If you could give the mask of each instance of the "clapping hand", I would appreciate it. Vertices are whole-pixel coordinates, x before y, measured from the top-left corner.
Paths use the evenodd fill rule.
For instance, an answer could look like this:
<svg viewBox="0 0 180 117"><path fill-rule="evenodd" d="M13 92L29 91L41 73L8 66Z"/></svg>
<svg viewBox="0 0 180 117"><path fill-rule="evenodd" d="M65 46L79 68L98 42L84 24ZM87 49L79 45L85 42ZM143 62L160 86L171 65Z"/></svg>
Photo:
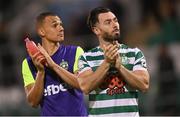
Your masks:
<svg viewBox="0 0 180 117"><path fill-rule="evenodd" d="M106 46L104 45L103 44L104 55L105 61L109 63L114 64L118 55L118 48L117 44L110 44Z"/></svg>
<svg viewBox="0 0 180 117"><path fill-rule="evenodd" d="M31 52L29 52L28 48L27 50L31 58L33 63L39 72L40 71L44 71L44 66L42 62L44 60L44 56L42 55L41 55L40 51L36 53L33 55L32 56Z"/></svg>
<svg viewBox="0 0 180 117"><path fill-rule="evenodd" d="M122 64L121 62L121 58L119 52L116 57L115 67L118 69L120 69ZM118 42L116 41L113 43L118 46Z"/></svg>
<svg viewBox="0 0 180 117"><path fill-rule="evenodd" d="M40 51L44 56L47 62L46 65L47 66L51 68L54 68L52 67L56 64L55 63L50 56L42 46L38 43L38 47Z"/></svg>

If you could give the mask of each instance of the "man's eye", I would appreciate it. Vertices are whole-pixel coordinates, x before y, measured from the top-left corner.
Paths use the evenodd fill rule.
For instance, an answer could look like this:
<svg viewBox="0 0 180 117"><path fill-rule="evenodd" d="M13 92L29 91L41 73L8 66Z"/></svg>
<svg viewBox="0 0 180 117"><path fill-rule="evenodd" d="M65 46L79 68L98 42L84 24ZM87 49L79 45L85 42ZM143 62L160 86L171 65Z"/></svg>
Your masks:
<svg viewBox="0 0 180 117"><path fill-rule="evenodd" d="M105 24L109 25L110 23L110 21L106 21Z"/></svg>
<svg viewBox="0 0 180 117"><path fill-rule="evenodd" d="M60 26L63 26L63 23L60 23Z"/></svg>
<svg viewBox="0 0 180 117"><path fill-rule="evenodd" d="M53 24L53 27L57 27L57 24Z"/></svg>

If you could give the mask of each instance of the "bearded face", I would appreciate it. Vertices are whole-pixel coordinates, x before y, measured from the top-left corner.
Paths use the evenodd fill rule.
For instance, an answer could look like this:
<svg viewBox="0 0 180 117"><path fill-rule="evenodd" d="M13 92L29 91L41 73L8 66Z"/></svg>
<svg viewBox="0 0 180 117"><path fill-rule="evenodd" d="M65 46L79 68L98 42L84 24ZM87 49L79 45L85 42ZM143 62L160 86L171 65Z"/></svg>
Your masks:
<svg viewBox="0 0 180 117"><path fill-rule="evenodd" d="M104 34L102 36L104 40L104 41L111 42L116 41L117 39L117 42L120 38L120 32L115 33L111 34L107 32L104 32Z"/></svg>
<svg viewBox="0 0 180 117"><path fill-rule="evenodd" d="M119 39L120 37L120 26L118 21L115 15L111 12L106 12L108 13L103 13L99 14L98 19L98 23L96 25L96 29L95 31L98 36L105 41L110 42L112 42Z"/></svg>

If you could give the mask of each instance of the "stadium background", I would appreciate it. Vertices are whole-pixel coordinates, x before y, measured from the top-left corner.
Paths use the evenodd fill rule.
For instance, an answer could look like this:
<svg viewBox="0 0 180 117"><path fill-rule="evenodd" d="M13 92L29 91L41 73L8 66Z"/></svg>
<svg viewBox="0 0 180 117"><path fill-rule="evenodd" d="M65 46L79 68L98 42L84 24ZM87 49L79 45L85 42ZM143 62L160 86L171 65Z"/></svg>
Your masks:
<svg viewBox="0 0 180 117"><path fill-rule="evenodd" d="M140 94L140 111L141 115L180 115L180 92L179 94L180 86L180 64L179 60L180 56L180 0L1 0L0 3L0 115L38 115L39 109L33 109L26 102L21 71L21 63L26 54L23 38L29 35L34 41L39 42L39 39L34 30L34 18L40 13L44 11L53 11L61 16L65 29L65 44L71 44L78 45L85 49L85 51L97 45L97 39L87 27L86 20L88 13L92 8L99 6L107 6L114 12L120 21L121 29L121 37L120 41L129 45L132 47L139 47L144 53L146 57L149 71L151 76L150 83L150 88L148 92L144 94ZM86 97L86 103L87 101L87 95Z"/></svg>

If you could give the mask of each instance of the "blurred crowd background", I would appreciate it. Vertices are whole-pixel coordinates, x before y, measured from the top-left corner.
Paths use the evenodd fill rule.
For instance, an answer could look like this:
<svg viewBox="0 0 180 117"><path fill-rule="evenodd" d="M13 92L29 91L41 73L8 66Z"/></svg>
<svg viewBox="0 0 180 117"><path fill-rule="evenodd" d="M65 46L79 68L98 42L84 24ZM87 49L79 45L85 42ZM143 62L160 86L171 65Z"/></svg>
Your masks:
<svg viewBox="0 0 180 117"><path fill-rule="evenodd" d="M179 62L180 54L180 0L1 0L0 3L0 115L39 115L39 109L33 109L27 104L23 85L23 81L21 71L21 63L27 54L24 43L24 38L28 36L36 42L41 42L35 31L34 27L35 17L40 13L46 11L51 11L57 13L62 19L65 30L65 39L64 44L71 44L81 46L86 51L98 45L98 41L92 32L88 28L86 24L87 15L90 10L98 6L105 6L111 9L115 13L119 20L121 27L121 38L119 41L128 45L131 47L138 47L143 51L146 58L151 78L150 81L150 88L148 92L143 94L141 92L139 98L140 110L140 114L145 116L160 115L180 115L180 60ZM87 95L86 97L86 103L87 101Z"/></svg>

